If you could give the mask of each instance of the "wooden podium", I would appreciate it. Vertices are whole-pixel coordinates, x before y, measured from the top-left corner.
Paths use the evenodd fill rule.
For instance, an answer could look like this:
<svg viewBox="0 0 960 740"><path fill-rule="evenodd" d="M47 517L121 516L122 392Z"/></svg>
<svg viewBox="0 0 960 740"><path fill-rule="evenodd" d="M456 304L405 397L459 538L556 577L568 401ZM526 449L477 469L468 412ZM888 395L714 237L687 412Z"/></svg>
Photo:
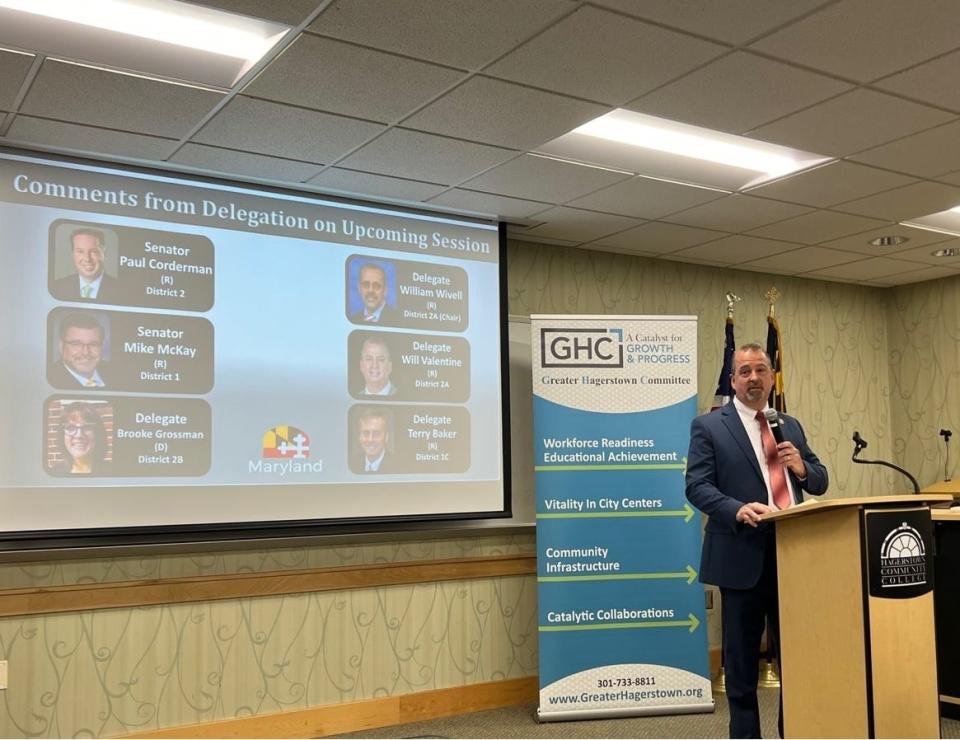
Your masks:
<svg viewBox="0 0 960 740"><path fill-rule="evenodd" d="M777 538L784 731L786 738L940 738L934 622L930 504L952 501L951 495L923 494L916 496L885 496L812 501L762 517L776 524Z"/></svg>

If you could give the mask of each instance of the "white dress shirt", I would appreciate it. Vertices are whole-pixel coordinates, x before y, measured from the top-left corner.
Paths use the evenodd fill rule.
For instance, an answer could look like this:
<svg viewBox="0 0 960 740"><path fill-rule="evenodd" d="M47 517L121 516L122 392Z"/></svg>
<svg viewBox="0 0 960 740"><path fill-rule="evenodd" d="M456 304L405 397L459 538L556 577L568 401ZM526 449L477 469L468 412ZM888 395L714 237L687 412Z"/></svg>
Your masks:
<svg viewBox="0 0 960 740"><path fill-rule="evenodd" d="M759 421L756 417L757 411L747 406L735 397L733 402L755 453L768 494L768 505L774 509L778 509L774 502L770 482L770 475L763 448ZM788 467L784 466L787 484L791 497L791 501L799 501ZM765 405L764 410L769 407Z"/></svg>

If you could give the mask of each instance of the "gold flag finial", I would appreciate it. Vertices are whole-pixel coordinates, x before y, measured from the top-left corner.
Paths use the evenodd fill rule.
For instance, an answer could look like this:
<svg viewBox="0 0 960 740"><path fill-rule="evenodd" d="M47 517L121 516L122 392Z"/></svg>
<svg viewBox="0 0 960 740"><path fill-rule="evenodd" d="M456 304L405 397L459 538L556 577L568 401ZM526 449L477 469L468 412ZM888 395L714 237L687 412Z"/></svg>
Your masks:
<svg viewBox="0 0 960 740"><path fill-rule="evenodd" d="M735 304L742 300L739 296L732 292L728 291L725 295L727 303L727 318L733 320L734 314Z"/></svg>
<svg viewBox="0 0 960 740"><path fill-rule="evenodd" d="M763 295L769 300L769 315L772 319L775 315L775 303L782 295L774 285Z"/></svg>

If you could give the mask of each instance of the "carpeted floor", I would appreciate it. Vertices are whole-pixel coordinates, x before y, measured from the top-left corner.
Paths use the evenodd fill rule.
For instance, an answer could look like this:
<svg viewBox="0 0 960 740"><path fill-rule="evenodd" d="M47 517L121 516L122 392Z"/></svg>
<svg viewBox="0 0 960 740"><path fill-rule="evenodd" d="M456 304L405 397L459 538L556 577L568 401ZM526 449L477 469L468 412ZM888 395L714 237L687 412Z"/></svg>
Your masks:
<svg viewBox="0 0 960 740"><path fill-rule="evenodd" d="M338 737L392 738L727 738L728 714L724 695L717 695L717 710L711 714L582 721L538 723L536 719L536 706L532 704L407 724L343 735ZM763 733L765 738L776 738L777 689L760 689L760 696ZM941 736L945 739L960 739L960 721L941 719Z"/></svg>

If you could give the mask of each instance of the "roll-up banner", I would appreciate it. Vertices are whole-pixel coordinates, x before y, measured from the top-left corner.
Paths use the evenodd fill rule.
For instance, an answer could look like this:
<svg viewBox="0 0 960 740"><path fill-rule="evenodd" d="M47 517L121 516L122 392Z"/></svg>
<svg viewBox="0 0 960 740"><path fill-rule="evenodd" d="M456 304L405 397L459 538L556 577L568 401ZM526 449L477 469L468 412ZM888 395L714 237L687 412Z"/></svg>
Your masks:
<svg viewBox="0 0 960 740"><path fill-rule="evenodd" d="M696 579L701 539L700 519L684 497L684 476L690 424L697 406L697 317L679 316L532 316L535 476L536 481L541 721L592 717L709 712L714 708L710 685L703 588Z"/></svg>

